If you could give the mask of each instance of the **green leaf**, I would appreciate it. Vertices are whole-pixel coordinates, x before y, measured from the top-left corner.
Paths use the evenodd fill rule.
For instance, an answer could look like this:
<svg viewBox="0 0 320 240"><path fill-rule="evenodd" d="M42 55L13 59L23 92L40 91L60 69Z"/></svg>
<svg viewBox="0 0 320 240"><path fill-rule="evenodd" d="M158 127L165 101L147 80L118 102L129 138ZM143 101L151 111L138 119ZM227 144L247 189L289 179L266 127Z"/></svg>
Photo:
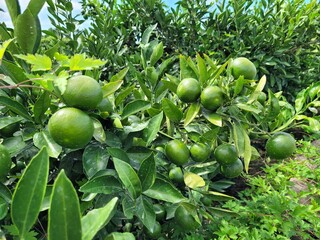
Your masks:
<svg viewBox="0 0 320 240"><path fill-rule="evenodd" d="M126 68L125 68L120 71L116 74L111 77L110 82L116 82L124 79L129 69L128 67Z"/></svg>
<svg viewBox="0 0 320 240"><path fill-rule="evenodd" d="M151 157L147 158L142 162L138 172L138 175L141 182L142 187L142 191L146 191L148 189L154 184L156 176L156 163L154 158L152 154Z"/></svg>
<svg viewBox="0 0 320 240"><path fill-rule="evenodd" d="M153 67L147 67L145 71L147 81L149 81L149 82L152 87L153 90L156 86L158 82L159 76L156 69Z"/></svg>
<svg viewBox="0 0 320 240"><path fill-rule="evenodd" d="M49 167L49 157L47 151L44 146L38 153L37 155L33 157L23 173L17 185L13 194L11 209L11 217L13 222L19 231L19 235L22 240L32 227L36 221L38 216L45 193L47 181L48 181Z"/></svg>
<svg viewBox="0 0 320 240"><path fill-rule="evenodd" d="M4 219L7 215L8 211L8 204L1 196L0 199L0 220Z"/></svg>
<svg viewBox="0 0 320 240"><path fill-rule="evenodd" d="M131 85L126 88L122 89L117 95L115 101L115 105L116 107L120 105L120 104L124 102L124 99L130 95L132 92L134 88L135 90L135 85Z"/></svg>
<svg viewBox="0 0 320 240"><path fill-rule="evenodd" d="M196 57L198 70L199 74L199 81L201 84L202 87L207 81L209 77L209 76L205 62L203 58L201 57L199 53L197 53Z"/></svg>
<svg viewBox="0 0 320 240"><path fill-rule="evenodd" d="M198 77L197 75L192 68L191 68L189 63L185 56L181 55L179 56L180 60L180 80L183 80L185 78L193 78L198 79Z"/></svg>
<svg viewBox="0 0 320 240"><path fill-rule="evenodd" d="M264 74L262 78L261 78L254 91L250 96L249 101L248 99L248 104L250 104L254 102L258 97L260 93L264 88L266 84L266 80L267 80L265 75Z"/></svg>
<svg viewBox="0 0 320 240"><path fill-rule="evenodd" d="M123 83L122 79L117 81L110 82L106 84L102 87L103 95L104 99L105 98L114 93L120 88Z"/></svg>
<svg viewBox="0 0 320 240"><path fill-rule="evenodd" d="M43 211L48 210L50 206L51 194L52 194L53 186L51 185L47 185L45 195L43 201L42 200L41 211Z"/></svg>
<svg viewBox="0 0 320 240"><path fill-rule="evenodd" d="M156 221L156 215L151 202L141 196L137 199L136 208L136 214L143 224L145 226L151 231L152 231L155 225Z"/></svg>
<svg viewBox="0 0 320 240"><path fill-rule="evenodd" d="M23 105L16 101L4 96L0 96L0 103L8 108L12 111L28 120L32 120L32 119L27 110Z"/></svg>
<svg viewBox="0 0 320 240"><path fill-rule="evenodd" d="M162 107L165 114L171 121L175 123L179 123L183 117L183 113L182 112L173 102L166 98L162 99Z"/></svg>
<svg viewBox="0 0 320 240"><path fill-rule="evenodd" d="M97 232L105 226L111 219L114 215L116 210L118 199L119 198L115 197L104 206L104 207L92 210L85 215L81 220L81 224L83 233L82 236L82 240L89 240L93 239Z"/></svg>
<svg viewBox="0 0 320 240"><path fill-rule="evenodd" d="M237 103L236 106L241 109L246 111L255 113L256 114L260 114L261 112L261 110L252 106L253 105L250 105L242 103Z"/></svg>
<svg viewBox="0 0 320 240"><path fill-rule="evenodd" d="M200 110L200 103L198 102L194 102L196 103L192 103L189 107L187 111L185 120L184 121L184 127L188 126L194 119L198 114Z"/></svg>
<svg viewBox="0 0 320 240"><path fill-rule="evenodd" d="M132 233L126 232L115 232L110 234L104 239L107 240L134 240L136 239L134 235Z"/></svg>
<svg viewBox="0 0 320 240"><path fill-rule="evenodd" d="M50 58L49 57L45 55L35 54L36 55L30 54L24 55L20 54L16 54L15 56L20 59L22 59L26 61L27 63L31 65L31 71L44 71L51 70L52 66L52 62Z"/></svg>
<svg viewBox="0 0 320 240"><path fill-rule="evenodd" d="M114 158L115 158L119 159L128 163L130 163L130 159L125 151L120 148L114 147L116 148L109 147L111 148L107 148L108 151L110 155Z"/></svg>
<svg viewBox="0 0 320 240"><path fill-rule="evenodd" d="M69 74L65 71L61 71L58 76L54 76L53 79L53 83L55 87L57 87L58 90L61 95L65 92L68 81L67 80L69 76Z"/></svg>
<svg viewBox="0 0 320 240"><path fill-rule="evenodd" d="M164 49L163 44L161 41L156 47L154 47L153 51L150 58L150 66L154 66L158 60L162 57Z"/></svg>
<svg viewBox="0 0 320 240"><path fill-rule="evenodd" d="M129 219L133 219L136 209L136 201L132 199L129 195L125 195L123 198L122 203L122 208L124 216Z"/></svg>
<svg viewBox="0 0 320 240"><path fill-rule="evenodd" d="M159 131L160 131L161 125L163 118L163 112L160 112L160 113L156 115L149 120L148 125L143 131L143 136L146 143L148 147L156 137Z"/></svg>
<svg viewBox="0 0 320 240"><path fill-rule="evenodd" d="M85 149L82 156L82 160L84 171L87 176L89 179L95 175L95 174L101 170L102 170L106 169L110 155L106 149L100 145L95 144L93 145L88 145Z"/></svg>
<svg viewBox="0 0 320 240"><path fill-rule="evenodd" d="M57 158L60 154L62 151L62 147L55 142L47 131L44 130L44 131L39 132L34 134L33 139L34 145L38 148L40 149L44 147L45 146L50 157Z"/></svg>
<svg viewBox="0 0 320 240"><path fill-rule="evenodd" d="M77 54L70 58L70 66L69 66L71 71L90 70L98 68L106 64L107 61L103 61L98 59L89 58L84 54Z"/></svg>
<svg viewBox="0 0 320 240"><path fill-rule="evenodd" d="M239 122L235 122L233 125L233 136L236 148L238 152L238 155L244 159L245 171L248 173L249 164L251 160L252 152L250 139L245 129Z"/></svg>
<svg viewBox="0 0 320 240"><path fill-rule="evenodd" d="M200 188L205 186L205 182L204 179L200 176L191 172L185 172L184 175L184 181L187 187L194 189L196 188Z"/></svg>
<svg viewBox="0 0 320 240"><path fill-rule="evenodd" d="M115 167L120 179L132 198L136 199L137 198L141 195L142 189L141 183L139 178L137 174L131 166L126 162L116 158L113 158L113 160Z"/></svg>
<svg viewBox="0 0 320 240"><path fill-rule="evenodd" d="M186 200L179 190L176 188L170 183L162 179L158 178L157 178L151 188L150 188L142 193L147 196L155 199L173 203L178 203Z"/></svg>
<svg viewBox="0 0 320 240"><path fill-rule="evenodd" d="M91 119L92 119L94 127L94 132L93 136L95 140L99 141L101 143L105 143L106 141L106 136L103 126L99 120L95 118L92 117Z"/></svg>
<svg viewBox="0 0 320 240"><path fill-rule="evenodd" d="M4 59L3 60L1 64L0 62L0 72L2 72L9 77L17 84L27 79L25 70L13 63Z"/></svg>
<svg viewBox="0 0 320 240"><path fill-rule="evenodd" d="M24 12L23 14L19 15L16 19L14 31L14 35L17 40L18 43L24 53L33 53L38 39L38 27L36 18L32 15L31 11L27 8Z"/></svg>
<svg viewBox="0 0 320 240"><path fill-rule="evenodd" d="M151 35L154 30L156 29L157 25L158 24L154 24L154 25L149 26L143 33L141 40L141 44L145 45L146 44L148 43Z"/></svg>
<svg viewBox="0 0 320 240"><path fill-rule="evenodd" d="M11 117L12 116L7 116L5 117L1 117L0 120L0 129L4 128L14 123L17 123L23 120L25 118L23 118L19 116Z"/></svg>
<svg viewBox="0 0 320 240"><path fill-rule="evenodd" d="M1 197L5 200L7 201L5 202L11 203L12 195L12 194L7 186L2 183L0 183L0 197Z"/></svg>
<svg viewBox="0 0 320 240"><path fill-rule="evenodd" d="M9 45L14 39L10 39L8 40L3 42L0 47L0 66L2 63L2 59L6 50Z"/></svg>
<svg viewBox="0 0 320 240"><path fill-rule="evenodd" d="M221 116L213 112L205 110L202 111L204 117L210 122L216 126L221 127L223 126L223 120Z"/></svg>
<svg viewBox="0 0 320 240"><path fill-rule="evenodd" d="M130 116L141 111L143 111L148 109L152 106L151 105L149 101L140 100L136 100L129 103L124 107L124 108L121 116L123 120L124 119Z"/></svg>
<svg viewBox="0 0 320 240"><path fill-rule="evenodd" d="M21 12L19 2L18 0L5 0L6 4L7 7L11 18L11 20L13 24L14 26L15 24L15 22L17 18L20 14Z"/></svg>
<svg viewBox="0 0 320 240"><path fill-rule="evenodd" d="M46 1L47 0L30 0L30 1L27 7L31 12L34 16L37 16L41 10Z"/></svg>
<svg viewBox="0 0 320 240"><path fill-rule="evenodd" d="M222 192L208 191L208 195L206 196L210 197L210 199L217 201L224 201L235 200L235 197L221 193Z"/></svg>
<svg viewBox="0 0 320 240"><path fill-rule="evenodd" d="M34 118L37 124L38 123L43 123L45 116L46 111L49 109L51 102L50 96L49 92L45 91L44 91L37 100L34 105L33 112L34 110Z"/></svg>
<svg viewBox="0 0 320 240"><path fill-rule="evenodd" d="M54 183L48 217L49 218L48 229L48 240L73 240L82 238L81 220L80 207L78 196L71 182L67 177L64 171L65 170L61 170Z"/></svg>
<svg viewBox="0 0 320 240"><path fill-rule="evenodd" d="M123 190L122 187L121 183L113 176L107 175L101 175L103 176L98 176L93 178L80 187L79 191L86 193L95 193L108 194L115 193L119 192Z"/></svg>

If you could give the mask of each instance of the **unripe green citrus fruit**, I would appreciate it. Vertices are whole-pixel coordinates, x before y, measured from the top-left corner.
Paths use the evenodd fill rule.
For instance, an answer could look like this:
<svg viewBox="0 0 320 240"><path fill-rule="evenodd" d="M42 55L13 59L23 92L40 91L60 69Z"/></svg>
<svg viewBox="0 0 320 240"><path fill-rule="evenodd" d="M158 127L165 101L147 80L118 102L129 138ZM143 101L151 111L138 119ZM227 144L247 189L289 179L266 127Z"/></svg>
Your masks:
<svg viewBox="0 0 320 240"><path fill-rule="evenodd" d="M179 84L177 88L177 95L182 102L189 103L197 101L201 93L201 89L199 81L193 78L185 78L187 79L183 79Z"/></svg>
<svg viewBox="0 0 320 240"><path fill-rule="evenodd" d="M190 152L188 148L185 143L184 144L181 140L175 139L170 141L166 144L165 151L167 158L173 163L179 166L183 165L184 164L189 161L188 160L190 155Z"/></svg>
<svg viewBox="0 0 320 240"><path fill-rule="evenodd" d="M74 76L68 79L66 89L62 96L64 101L68 107L76 107L82 109L95 109L102 100L103 96L102 90L100 84L94 79L88 76L80 75L82 76Z"/></svg>
<svg viewBox="0 0 320 240"><path fill-rule="evenodd" d="M55 142L64 147L73 149L82 148L89 143L93 136L94 130L93 122L89 115L79 109L67 107L59 110L50 117L48 124L48 129L51 136Z"/></svg>
<svg viewBox="0 0 320 240"><path fill-rule="evenodd" d="M295 152L296 146L296 142L294 138L289 133L283 132L280 132L276 133L267 140L266 147L267 155L275 159L284 159L289 157Z"/></svg>
<svg viewBox="0 0 320 240"><path fill-rule="evenodd" d="M222 105L224 100L224 96L223 92L220 87L216 86L208 86L201 92L200 99L201 103L205 109L214 111Z"/></svg>
<svg viewBox="0 0 320 240"><path fill-rule="evenodd" d="M236 149L234 145L227 143L225 143L220 145L215 149L214 154L214 156L217 162L223 165L230 164L231 164L237 161L238 157L238 155Z"/></svg>
<svg viewBox="0 0 320 240"><path fill-rule="evenodd" d="M235 59L231 62L231 73L235 79L237 79L241 76L242 76L246 79L254 79L257 73L255 65L248 59L244 57L240 57Z"/></svg>
<svg viewBox="0 0 320 240"><path fill-rule="evenodd" d="M192 145L190 149L191 158L196 162L202 162L206 161L209 157L211 152L210 153L210 149L206 144L202 143L196 143Z"/></svg>
<svg viewBox="0 0 320 240"><path fill-rule="evenodd" d="M234 162L230 164L220 166L220 170L223 175L228 178L234 178L240 176L243 171L243 166L242 162L239 158Z"/></svg>

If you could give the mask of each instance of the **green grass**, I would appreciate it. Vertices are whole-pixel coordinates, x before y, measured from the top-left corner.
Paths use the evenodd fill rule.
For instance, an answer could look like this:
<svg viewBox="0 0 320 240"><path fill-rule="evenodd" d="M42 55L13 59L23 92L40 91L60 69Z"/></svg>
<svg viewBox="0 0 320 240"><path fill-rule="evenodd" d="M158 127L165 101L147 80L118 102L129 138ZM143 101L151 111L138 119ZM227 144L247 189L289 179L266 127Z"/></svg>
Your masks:
<svg viewBox="0 0 320 240"><path fill-rule="evenodd" d="M316 239L320 238L320 167L320 151L319 142L300 141L295 156L290 159L282 161L269 163L264 169L262 173L256 176L245 176L248 186L249 187L239 193L239 199L226 202L223 207L233 211L235 215L225 215L217 218L207 226L207 237L201 233L202 237L194 234L184 239L247 239Z"/></svg>

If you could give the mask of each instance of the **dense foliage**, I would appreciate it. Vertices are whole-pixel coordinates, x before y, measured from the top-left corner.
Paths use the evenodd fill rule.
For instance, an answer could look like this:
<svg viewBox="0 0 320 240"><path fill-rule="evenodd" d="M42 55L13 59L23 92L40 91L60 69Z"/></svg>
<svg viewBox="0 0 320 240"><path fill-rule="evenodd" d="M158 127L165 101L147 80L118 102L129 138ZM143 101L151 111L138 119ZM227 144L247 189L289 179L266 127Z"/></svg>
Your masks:
<svg viewBox="0 0 320 240"><path fill-rule="evenodd" d="M247 204L254 214L258 210L248 199L235 204L235 197L227 192L241 178L247 176L253 160L261 161L261 157L284 160L296 150L296 140L291 136L308 137L320 136L320 83L317 78L319 71L319 32L315 30L319 20L320 5L315 0L308 3L301 1L226 1L216 2L179 0L175 9L169 9L160 1L123 0L120 5L115 1L82 0L82 14L74 17L72 2L68 0L31 0L23 13L17 1L6 1L14 28L8 28L3 22L0 26L0 172L0 229L8 239L148 239L176 239L224 235L248 237L233 226L247 216L247 210L241 215L242 204ZM255 233L257 237L291 236L296 236L295 226L305 220L309 222L301 227L304 238L317 236L315 219L300 215L295 222L267 234L263 232ZM47 1L52 28L43 31L37 15ZM282 139L266 148L265 144L280 135L290 138L290 147ZM264 218L251 229L271 228ZM308 211L317 214L319 201L315 199ZM274 194L274 200L288 202L287 196ZM295 202L290 205L290 210L305 209ZM261 193L259 202L269 198ZM88 28L80 29L81 24L89 24ZM249 189L240 196L251 195ZM260 186L260 192L267 190Z"/></svg>

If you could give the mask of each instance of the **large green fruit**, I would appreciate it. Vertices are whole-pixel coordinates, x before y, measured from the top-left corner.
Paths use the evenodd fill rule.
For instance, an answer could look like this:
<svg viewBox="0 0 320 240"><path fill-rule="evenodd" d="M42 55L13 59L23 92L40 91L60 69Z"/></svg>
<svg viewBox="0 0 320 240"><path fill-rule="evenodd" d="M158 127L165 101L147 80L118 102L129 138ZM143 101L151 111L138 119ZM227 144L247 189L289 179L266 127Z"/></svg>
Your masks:
<svg viewBox="0 0 320 240"><path fill-rule="evenodd" d="M93 136L94 129L93 122L89 115L79 109L75 108L71 108L67 107L59 110L50 117L48 124L48 129L51 136L55 142L64 147L72 149L83 148L89 143Z"/></svg>
<svg viewBox="0 0 320 240"><path fill-rule="evenodd" d="M235 59L231 62L231 73L235 79L237 79L241 76L242 76L246 79L254 79L257 73L255 65L248 59L244 57L240 57Z"/></svg>
<svg viewBox="0 0 320 240"><path fill-rule="evenodd" d="M197 101L201 93L201 89L199 81L193 78L185 78L187 79L183 79L179 84L177 88L177 95L182 102L189 103Z"/></svg>
<svg viewBox="0 0 320 240"><path fill-rule="evenodd" d="M166 144L165 151L167 158L173 163L179 166L183 165L183 164L187 163L190 155L190 152L188 148L185 143L184 144L181 140L175 139L170 141Z"/></svg>
<svg viewBox="0 0 320 240"><path fill-rule="evenodd" d="M289 133L283 132L280 132L276 133L267 140L266 147L267 155L275 159L284 159L289 157L295 152L296 146L296 142L294 138Z"/></svg>
<svg viewBox="0 0 320 240"><path fill-rule="evenodd" d="M81 75L79 76L75 76L68 79L66 89L62 96L64 101L68 107L76 107L82 109L95 109L102 100L103 96L102 90L100 84L94 79L88 76Z"/></svg>

